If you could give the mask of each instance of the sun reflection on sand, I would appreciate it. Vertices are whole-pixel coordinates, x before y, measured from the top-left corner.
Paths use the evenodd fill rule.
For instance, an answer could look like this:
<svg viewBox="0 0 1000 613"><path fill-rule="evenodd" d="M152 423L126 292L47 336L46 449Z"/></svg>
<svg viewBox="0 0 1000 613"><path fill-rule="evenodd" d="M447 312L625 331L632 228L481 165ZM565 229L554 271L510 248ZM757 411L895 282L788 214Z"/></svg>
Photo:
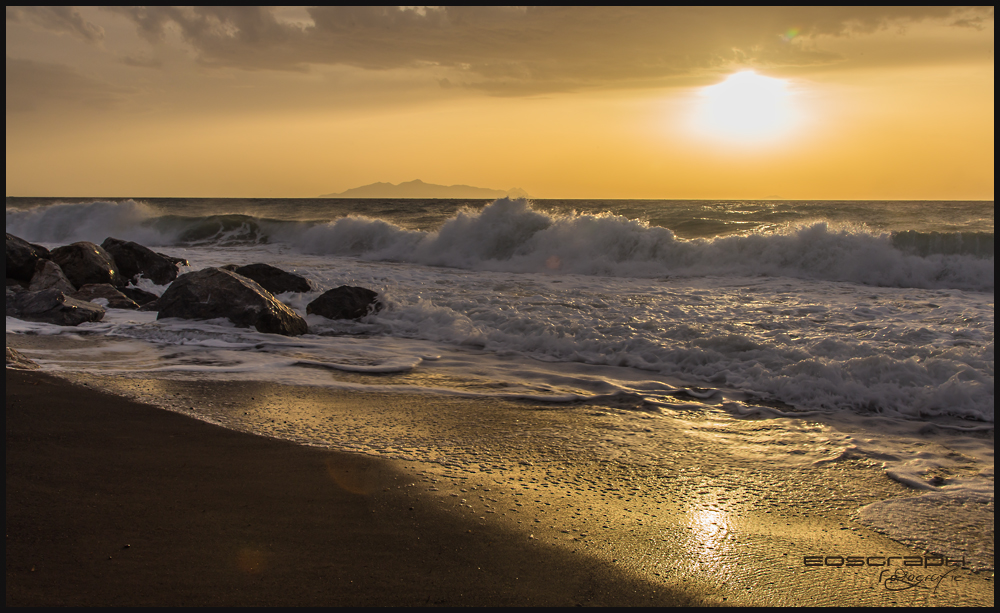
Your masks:
<svg viewBox="0 0 1000 613"><path fill-rule="evenodd" d="M730 574L726 569L728 564L734 560L733 533L734 527L729 513L722 508L688 508L685 519L689 541L685 544L685 550L693 559L692 570L708 571L719 580Z"/></svg>

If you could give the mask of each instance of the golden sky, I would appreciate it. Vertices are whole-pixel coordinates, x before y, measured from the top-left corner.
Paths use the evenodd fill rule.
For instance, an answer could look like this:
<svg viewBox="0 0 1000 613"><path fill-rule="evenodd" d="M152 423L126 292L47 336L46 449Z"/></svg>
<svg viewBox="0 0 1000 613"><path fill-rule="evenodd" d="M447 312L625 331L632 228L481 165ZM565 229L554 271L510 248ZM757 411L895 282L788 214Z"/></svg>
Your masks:
<svg viewBox="0 0 1000 613"><path fill-rule="evenodd" d="M214 197L312 197L380 181L471 185L499 189L521 187L536 198L593 198L994 199L994 13L992 8L911 7L635 8L178 8L6 8L6 195L11 196Z"/></svg>

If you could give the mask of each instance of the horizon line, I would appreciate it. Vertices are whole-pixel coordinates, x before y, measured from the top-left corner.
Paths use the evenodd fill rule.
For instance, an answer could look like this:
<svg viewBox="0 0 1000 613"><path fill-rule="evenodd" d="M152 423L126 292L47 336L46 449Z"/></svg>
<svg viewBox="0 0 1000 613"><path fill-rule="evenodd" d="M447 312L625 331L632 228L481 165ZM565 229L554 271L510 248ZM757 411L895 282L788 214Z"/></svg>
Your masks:
<svg viewBox="0 0 1000 613"><path fill-rule="evenodd" d="M871 201L884 202L994 202L995 198L846 198L826 197L822 198L782 197L775 196L759 197L642 197L530 197L524 198L531 201L554 200L579 200L583 201L604 200L709 201L729 201L750 200L773 201L850 202L867 202ZM296 199L307 200L497 200L505 197L468 198L442 197L437 198L407 197L383 197L303 196L134 196L124 196L60 195L56 196L38 195L25 196L7 194L5 198L85 199L106 200L135 199L214 199L223 200L227 199L284 200Z"/></svg>

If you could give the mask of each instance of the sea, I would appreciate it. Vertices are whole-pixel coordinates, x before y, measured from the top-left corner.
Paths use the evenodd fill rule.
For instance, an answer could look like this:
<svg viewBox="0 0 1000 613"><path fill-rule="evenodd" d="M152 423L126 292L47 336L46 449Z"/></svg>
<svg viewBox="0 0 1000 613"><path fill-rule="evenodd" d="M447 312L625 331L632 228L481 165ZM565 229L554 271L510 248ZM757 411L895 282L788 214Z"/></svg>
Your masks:
<svg viewBox="0 0 1000 613"><path fill-rule="evenodd" d="M368 392L510 400L561 408L584 423L600 405L624 422L641 419L644 436L595 440L591 453L614 454L615 445L628 446L630 461L656 460L659 424L711 417L720 442L762 462L800 466L865 460L908 488L911 495L859 508L857 518L898 539L940 552L992 559L994 492L994 203L990 201L584 200L77 198L6 198L6 232L50 248L77 241L131 240L190 262L181 273L209 266L263 262L307 277L315 290L277 296L307 320L310 333L293 339L235 327L227 321L156 320L156 314L110 309L103 321L70 328L6 318L6 333L107 339L117 344L78 343L76 349L31 354L46 371L154 379L252 381ZM240 427L263 434L390 458L424 458L411 440L405 451L389 434L359 442L324 432L321 419L276 430L249 421ZM377 290L384 308L356 322L305 315L308 302L340 284ZM958 524L985 540L975 545L950 542ZM138 287L159 294L166 288L141 279ZM767 430L742 427L763 420L772 425Z"/></svg>

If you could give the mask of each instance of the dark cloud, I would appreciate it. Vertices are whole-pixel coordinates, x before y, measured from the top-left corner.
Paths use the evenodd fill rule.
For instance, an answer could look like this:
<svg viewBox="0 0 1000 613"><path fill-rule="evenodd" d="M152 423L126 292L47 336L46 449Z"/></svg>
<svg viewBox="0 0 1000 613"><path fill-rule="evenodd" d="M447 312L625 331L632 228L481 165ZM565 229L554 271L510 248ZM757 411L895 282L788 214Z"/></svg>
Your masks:
<svg viewBox="0 0 1000 613"><path fill-rule="evenodd" d="M950 25L957 27L961 27L973 29L979 31L983 30L985 28L988 21L992 21L993 17L993 12L991 7L987 16L978 15L969 17L961 17L952 22Z"/></svg>
<svg viewBox="0 0 1000 613"><path fill-rule="evenodd" d="M57 33L67 33L92 43L99 43L103 41L105 33L102 28L84 19L76 9L66 6L59 6L39 7L6 7L6 21L27 23L35 27Z"/></svg>
<svg viewBox="0 0 1000 613"><path fill-rule="evenodd" d="M6 56L6 112L32 111L46 106L69 106L95 108L108 108L116 106L127 91L80 74L73 69L64 65L13 58Z"/></svg>
<svg viewBox="0 0 1000 613"><path fill-rule="evenodd" d="M301 70L306 62L302 58L294 59L296 46L308 46L308 40L301 28L277 22L273 9L265 7L181 7L149 6L145 7L113 7L109 9L130 19L136 26L140 36L151 42L161 42L170 26L178 28L182 37L198 51L202 62L209 65L232 66L247 69L280 69ZM304 50L298 50L305 58Z"/></svg>
<svg viewBox="0 0 1000 613"><path fill-rule="evenodd" d="M961 27L993 20L992 8L960 9L945 7L884 7L576 8L429 7L418 10L389 7L316 7L308 9L312 25L281 21L273 9L222 7L134 7L111 9L129 18L143 37L151 41L162 40L168 28L176 28L205 65L246 69L306 70L310 64L342 64L373 70L436 66L451 70L450 82L503 95L649 82L738 64L765 67L810 66L835 62L842 58L815 45L817 37L865 34L933 18Z"/></svg>

